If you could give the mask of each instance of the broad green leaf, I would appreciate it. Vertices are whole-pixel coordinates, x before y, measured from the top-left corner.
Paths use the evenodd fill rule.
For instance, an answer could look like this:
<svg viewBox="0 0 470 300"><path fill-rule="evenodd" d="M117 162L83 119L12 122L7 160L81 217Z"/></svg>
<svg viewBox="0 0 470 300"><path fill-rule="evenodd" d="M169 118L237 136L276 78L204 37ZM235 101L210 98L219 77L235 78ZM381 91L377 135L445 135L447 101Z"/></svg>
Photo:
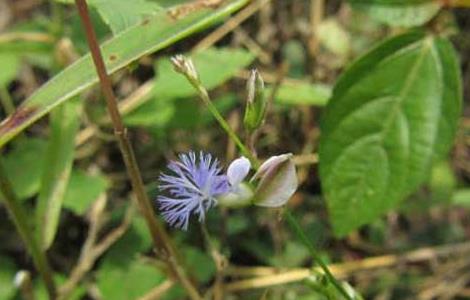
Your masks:
<svg viewBox="0 0 470 300"><path fill-rule="evenodd" d="M79 127L81 102L71 101L60 106L52 111L50 120L51 134L45 160L45 165L41 180L41 187L38 199L36 215L36 227L38 230L39 241L44 249L48 249L53 242L58 226L61 209L73 162L74 154L75 137Z"/></svg>
<svg viewBox="0 0 470 300"><path fill-rule="evenodd" d="M16 289L14 285L15 269L15 265L10 259L6 257L0 256L0 299L4 299L6 300L10 299L14 296Z"/></svg>
<svg viewBox="0 0 470 300"><path fill-rule="evenodd" d="M409 33L390 39L354 63L340 78L334 89L332 98L328 104L322 124L322 134L320 144L320 174L332 224L336 235L343 236L361 225L369 223L387 211L394 208L409 194L415 190L427 178L432 163L445 155L452 142L461 108L461 88L458 65L455 53L451 45L446 39L425 35L421 33Z"/></svg>
<svg viewBox="0 0 470 300"><path fill-rule="evenodd" d="M121 300L135 299L139 298L163 282L165 276L153 264L146 264L143 262L135 259L128 266L122 267L115 265L106 264L102 265L98 272L97 281L97 285L104 300L105 299Z"/></svg>
<svg viewBox="0 0 470 300"><path fill-rule="evenodd" d="M400 26L409 27L422 25L435 16L442 6L443 1L435 0L349 0L353 7L354 8L364 12L372 18L391 26Z"/></svg>
<svg viewBox="0 0 470 300"><path fill-rule="evenodd" d="M108 186L108 181L103 175L89 175L80 170L72 171L64 196L63 206L68 209L79 215L83 215L91 205L99 196L105 192Z"/></svg>
<svg viewBox="0 0 470 300"><path fill-rule="evenodd" d="M202 8L191 12L187 15L178 19L171 16L167 10L160 11L150 18L122 32L102 45L103 55L108 71L112 73L143 56L162 49L190 35L222 20L245 5L249 0L232 0L216 9L208 8ZM58 105L76 95L97 82L97 76L90 56L86 55L57 75L53 78L19 106L17 112L0 123L0 148L6 143L31 124L49 112Z"/></svg>
<svg viewBox="0 0 470 300"><path fill-rule="evenodd" d="M19 199L25 199L33 196L39 191L40 185L40 180L44 164L43 161L47 144L45 140L33 138L19 140L7 155L5 155L3 159L5 170L16 194Z"/></svg>
<svg viewBox="0 0 470 300"><path fill-rule="evenodd" d="M281 84L275 96L275 100L277 104L294 105L306 105L325 106L328 100L331 95L331 88L327 86L319 84L311 84L304 82L299 82L291 83L290 82ZM269 94L269 91L266 93Z"/></svg>
<svg viewBox="0 0 470 300"><path fill-rule="evenodd" d="M161 7L155 3L144 0L90 0L90 5L94 6L105 22L110 27L114 34L116 34L134 25L143 19L143 17L152 15L157 11L161 9Z"/></svg>

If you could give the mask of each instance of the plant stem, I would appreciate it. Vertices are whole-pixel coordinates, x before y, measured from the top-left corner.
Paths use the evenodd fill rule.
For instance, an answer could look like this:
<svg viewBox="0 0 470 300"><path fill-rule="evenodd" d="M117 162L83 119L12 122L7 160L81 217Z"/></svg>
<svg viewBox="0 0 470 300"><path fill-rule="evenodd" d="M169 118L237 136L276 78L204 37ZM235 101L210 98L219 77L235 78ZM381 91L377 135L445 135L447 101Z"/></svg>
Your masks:
<svg viewBox="0 0 470 300"><path fill-rule="evenodd" d="M215 106L212 102L208 93L204 86L197 80L196 80L187 75L189 74L184 74L193 87L197 90L199 96L210 112L218 122L222 129L227 133L229 137L238 147L241 153L248 158L255 169L257 169L259 165L259 161L252 153L243 143L235 132L229 125L219 112Z"/></svg>
<svg viewBox="0 0 470 300"><path fill-rule="evenodd" d="M157 254L165 261L172 273L183 286L191 299L196 300L202 299L195 287L186 275L186 273L179 263L177 252L173 245L166 231L160 222L155 218L154 211L145 189L141 175L132 146L128 137L128 133L123 123L112 87L110 79L107 74L106 69L98 43L94 29L89 16L87 4L85 0L75 0L75 1L86 35L92 58L98 75L108 110L120 148L138 205L150 231Z"/></svg>
<svg viewBox="0 0 470 300"><path fill-rule="evenodd" d="M6 86L0 86L0 100L4 110L6 113L6 115L10 115L14 113L15 109L15 107L13 103L13 100Z"/></svg>
<svg viewBox="0 0 470 300"><path fill-rule="evenodd" d="M56 299L56 289L50 266L44 252L40 248L36 240L33 235L33 231L28 222L28 218L26 213L22 206L20 205L1 163L0 164L0 190L4 197L0 197L4 202L7 209L16 227L33 259L33 261L38 271L44 282L50 299Z"/></svg>
<svg viewBox="0 0 470 300"><path fill-rule="evenodd" d="M348 300L354 300L346 291L343 287L337 280L331 272L311 243L308 239L297 221L286 207L285 212L286 219L293 230L296 234L309 250L311 254L313 259L320 267L323 271L325 275L328 279L339 292Z"/></svg>

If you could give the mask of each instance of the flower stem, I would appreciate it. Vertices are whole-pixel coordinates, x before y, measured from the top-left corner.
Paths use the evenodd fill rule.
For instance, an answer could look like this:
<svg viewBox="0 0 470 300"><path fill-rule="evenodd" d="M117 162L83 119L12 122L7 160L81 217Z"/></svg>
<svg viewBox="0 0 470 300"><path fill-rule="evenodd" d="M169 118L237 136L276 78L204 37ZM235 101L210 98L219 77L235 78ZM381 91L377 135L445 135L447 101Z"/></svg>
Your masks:
<svg viewBox="0 0 470 300"><path fill-rule="evenodd" d="M7 209L16 227L33 259L35 265L46 286L46 289L50 299L56 299L56 289L50 266L44 252L40 248L33 234L33 229L29 226L27 214L24 209L20 204L7 177L2 165L0 163L0 190L3 197L0 197L4 202Z"/></svg>
<svg viewBox="0 0 470 300"><path fill-rule="evenodd" d="M304 232L295 218L288 209L285 209L285 213L286 219L292 229L305 246L308 248L314 261L318 264L323 271L325 275L328 279L339 292L348 300L354 300L346 291L344 288L331 272L326 264L322 259L310 241L309 241Z"/></svg>
<svg viewBox="0 0 470 300"><path fill-rule="evenodd" d="M227 133L229 137L237 146L242 154L248 158L256 170L259 165L259 161L247 147L243 143L235 132L226 121L220 113L212 102L206 88L202 85L200 81L190 76L186 73L184 73L185 76L191 84L196 90L199 96L210 112L218 122L222 129Z"/></svg>
<svg viewBox="0 0 470 300"><path fill-rule="evenodd" d="M150 231L157 254L164 260L172 274L181 284L185 289L189 297L194 300L198 300L202 299L197 290L187 276L185 271L179 262L179 256L162 224L155 217L153 208L146 192L134 152L128 136L128 132L123 123L122 119L112 87L110 79L108 76L101 52L89 14L86 0L75 0L76 5L84 28L91 54L100 82L101 88L105 98L109 115L113 125L115 134L118 140L121 153L126 166L127 172L130 179L137 203Z"/></svg>

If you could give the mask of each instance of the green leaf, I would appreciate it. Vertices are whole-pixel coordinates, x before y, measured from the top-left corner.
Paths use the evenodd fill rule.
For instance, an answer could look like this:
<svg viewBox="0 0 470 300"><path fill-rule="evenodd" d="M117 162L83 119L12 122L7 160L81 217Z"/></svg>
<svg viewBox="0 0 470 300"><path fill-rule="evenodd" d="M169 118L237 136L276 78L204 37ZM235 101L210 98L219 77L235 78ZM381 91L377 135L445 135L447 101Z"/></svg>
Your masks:
<svg viewBox="0 0 470 300"><path fill-rule="evenodd" d="M433 165L432 169L429 183L429 187L431 194L431 199L426 199L432 204L447 204L451 202L453 192L454 192L457 182L453 171L448 161L439 161Z"/></svg>
<svg viewBox="0 0 470 300"><path fill-rule="evenodd" d="M25 199L33 196L39 191L40 185L40 180L44 164L43 159L47 145L45 140L34 138L29 138L18 141L13 148L4 158L4 164L5 170L12 184L14 191L19 199Z"/></svg>
<svg viewBox="0 0 470 300"><path fill-rule="evenodd" d="M80 170L72 171L67 188L64 195L63 206L68 209L79 215L83 215L86 211L97 198L106 191L108 184L106 177L99 175L89 175Z"/></svg>
<svg viewBox="0 0 470 300"><path fill-rule="evenodd" d="M6 300L10 299L14 296L16 289L14 285L15 269L15 264L8 258L1 256L0 257L0 299L4 299Z"/></svg>
<svg viewBox="0 0 470 300"><path fill-rule="evenodd" d="M20 66L20 60L18 56L12 53L0 53L0 64L1 68L0 77L0 87L4 87L8 85L9 83L15 79L19 70Z"/></svg>
<svg viewBox="0 0 470 300"><path fill-rule="evenodd" d="M465 188L467 189L461 189L456 191L453 196L452 199L452 203L455 205L461 206L463 207L470 208L470 188Z"/></svg>
<svg viewBox="0 0 470 300"><path fill-rule="evenodd" d="M443 1L433 0L349 0L353 7L354 8L364 12L372 18L391 26L397 26L410 27L422 25L429 21L433 17L437 14L442 6Z"/></svg>
<svg viewBox="0 0 470 300"><path fill-rule="evenodd" d="M183 18L175 19L165 10L160 11L150 18L122 32L102 45L103 56L109 73L112 73L143 56L162 49L190 35L222 20L245 5L249 0L232 0L216 9L204 8L191 12ZM86 89L98 81L96 73L90 56L86 55L57 75L42 87L36 91L33 95L20 105L16 113L0 123L0 148L6 143L27 127L50 111L55 107Z"/></svg>
<svg viewBox="0 0 470 300"><path fill-rule="evenodd" d="M145 294L155 287L162 283L165 277L154 265L144 263L135 259L129 266L123 268L115 265L106 264L101 267L98 272L97 285L102 295L103 299L124 300L133 299L137 299Z"/></svg>
<svg viewBox="0 0 470 300"><path fill-rule="evenodd" d="M275 96L275 100L277 104L294 105L308 105L325 106L329 99L331 95L331 88L327 86L319 84L311 84L304 82L290 82L281 84ZM270 92L265 92L268 94Z"/></svg>
<svg viewBox="0 0 470 300"><path fill-rule="evenodd" d="M50 120L51 134L45 161L45 166L41 181L41 187L38 199L36 215L36 227L38 230L39 241L44 249L48 249L53 242L58 226L60 214L65 192L69 179L74 156L75 137L79 127L79 120L81 103L73 101L64 104L52 111Z"/></svg>
<svg viewBox="0 0 470 300"><path fill-rule="evenodd" d="M130 1L126 0L91 0L90 5L94 6L105 22L110 27L114 34L116 34L134 25L143 19L143 17L152 15L157 11L161 9L161 7L155 3L144 0L134 0Z"/></svg>
<svg viewBox="0 0 470 300"><path fill-rule="evenodd" d="M40 300L50 300L50 298L46 288L43 281L38 278L35 282L34 287L34 291L35 299ZM87 292L86 288L82 285L78 285L67 299L68 300L78 300L83 299ZM55 274L54 275L54 280L56 284L61 285L65 283L67 279L64 275L57 273Z"/></svg>
<svg viewBox="0 0 470 300"><path fill-rule="evenodd" d="M400 201L416 189L427 178L432 163L444 156L452 143L461 109L461 86L457 59L451 44L445 39L417 33L409 33L388 40L356 62L341 76L334 89L332 98L327 107L322 124L322 134L320 144L320 174L334 231L339 236L343 236L359 226L369 223L384 213L396 207Z"/></svg>
<svg viewBox="0 0 470 300"><path fill-rule="evenodd" d="M209 282L212 279L216 272L216 268L215 264L213 260L210 256L198 249L194 247L189 247L183 249L184 256L187 267L196 277L200 283L204 284Z"/></svg>

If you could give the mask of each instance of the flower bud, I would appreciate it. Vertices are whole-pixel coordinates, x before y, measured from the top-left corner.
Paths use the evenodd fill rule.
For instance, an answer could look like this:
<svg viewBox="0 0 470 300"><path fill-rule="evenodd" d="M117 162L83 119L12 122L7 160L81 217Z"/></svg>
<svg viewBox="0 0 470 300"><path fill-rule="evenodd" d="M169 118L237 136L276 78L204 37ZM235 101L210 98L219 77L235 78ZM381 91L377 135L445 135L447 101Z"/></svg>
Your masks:
<svg viewBox="0 0 470 300"><path fill-rule="evenodd" d="M267 106L267 102L264 96L264 83L259 73L256 69L253 69L248 80L247 85L247 100L244 118L244 126L250 133L257 129L261 126L264 120Z"/></svg>
<svg viewBox="0 0 470 300"><path fill-rule="evenodd" d="M176 71L186 76L188 79L192 81L199 82L199 76L195 67L191 59L186 57L185 56L180 54L175 56L171 58L171 61Z"/></svg>
<svg viewBox="0 0 470 300"><path fill-rule="evenodd" d="M257 172L250 181L260 180L254 193L254 204L259 206L268 207L279 207L285 204L295 192L298 186L298 182L295 165L292 159L293 155L290 153L271 157L262 164Z"/></svg>

